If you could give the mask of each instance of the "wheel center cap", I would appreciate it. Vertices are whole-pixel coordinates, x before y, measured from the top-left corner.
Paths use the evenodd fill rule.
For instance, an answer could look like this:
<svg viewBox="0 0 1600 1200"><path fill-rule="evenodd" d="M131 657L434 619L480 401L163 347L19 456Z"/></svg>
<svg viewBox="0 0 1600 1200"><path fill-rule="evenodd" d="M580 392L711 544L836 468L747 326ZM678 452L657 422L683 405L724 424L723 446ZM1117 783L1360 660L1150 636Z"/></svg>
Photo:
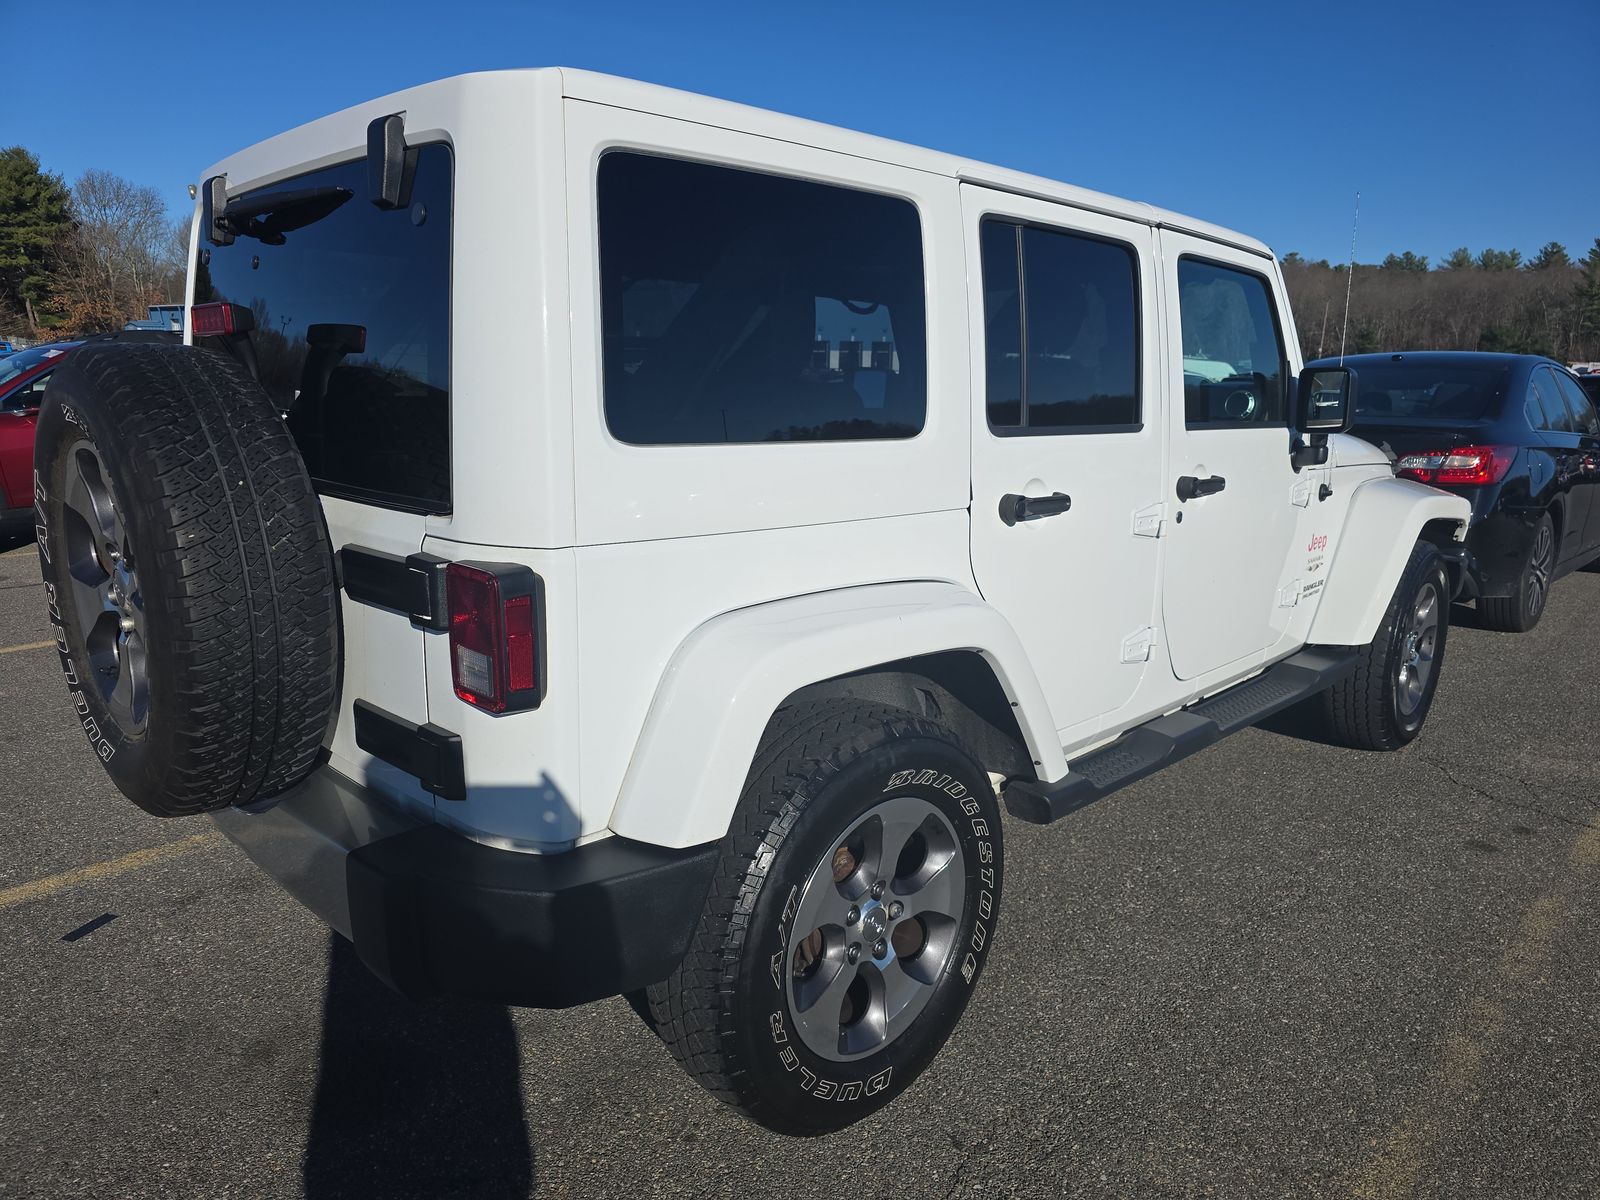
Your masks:
<svg viewBox="0 0 1600 1200"><path fill-rule="evenodd" d="M1408 635L1406 646L1406 655L1409 665L1416 665L1420 660L1419 649L1420 635L1414 632Z"/></svg>
<svg viewBox="0 0 1600 1200"><path fill-rule="evenodd" d="M870 945L886 935L889 923L886 909L878 901L871 901L862 911L861 923L864 940Z"/></svg>

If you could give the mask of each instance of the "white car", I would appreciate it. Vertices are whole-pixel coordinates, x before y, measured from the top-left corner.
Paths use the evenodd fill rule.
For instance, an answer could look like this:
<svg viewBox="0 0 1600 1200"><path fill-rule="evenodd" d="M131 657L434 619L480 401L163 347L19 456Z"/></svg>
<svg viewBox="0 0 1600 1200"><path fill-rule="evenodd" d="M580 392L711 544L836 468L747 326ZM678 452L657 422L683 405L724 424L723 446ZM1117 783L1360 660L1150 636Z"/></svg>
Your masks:
<svg viewBox="0 0 1600 1200"><path fill-rule="evenodd" d="M1004 883L1000 803L1022 821L1051 822L1286 706L1309 700L1335 740L1375 750L1402 746L1422 728L1438 679L1469 509L1466 500L1394 477L1386 455L1347 435L1353 380L1338 369L1303 378L1287 295L1273 254L1253 238L1138 203L836 128L588 72L548 69L464 76L401 92L313 122L218 161L197 190L187 345L84 348L51 384L37 437L39 546L72 698L90 743L124 793L158 816L206 813L398 989L551 1007L645 988L658 1031L691 1074L757 1121L794 1134L836 1129L889 1101L926 1065L960 1017L996 934Z"/></svg>

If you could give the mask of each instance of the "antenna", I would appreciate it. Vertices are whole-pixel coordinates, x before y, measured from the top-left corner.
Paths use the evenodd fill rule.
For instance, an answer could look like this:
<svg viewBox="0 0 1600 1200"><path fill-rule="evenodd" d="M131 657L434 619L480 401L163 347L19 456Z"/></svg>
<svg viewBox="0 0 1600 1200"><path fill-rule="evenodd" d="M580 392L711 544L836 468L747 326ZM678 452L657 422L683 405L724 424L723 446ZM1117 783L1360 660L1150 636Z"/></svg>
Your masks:
<svg viewBox="0 0 1600 1200"><path fill-rule="evenodd" d="M1358 190L1355 195L1355 202L1352 229L1351 251L1347 276L1347 291L1341 336L1340 365L1344 362L1345 352L1356 251L1356 239L1359 216L1360 194Z"/></svg>

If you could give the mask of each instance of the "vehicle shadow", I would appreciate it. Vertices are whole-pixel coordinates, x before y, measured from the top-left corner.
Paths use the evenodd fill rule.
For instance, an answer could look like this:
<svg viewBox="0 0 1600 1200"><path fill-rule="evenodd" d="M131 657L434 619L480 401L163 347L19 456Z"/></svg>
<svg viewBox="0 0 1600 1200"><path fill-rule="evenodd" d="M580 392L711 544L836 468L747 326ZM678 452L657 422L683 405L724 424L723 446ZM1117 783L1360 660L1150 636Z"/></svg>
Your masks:
<svg viewBox="0 0 1600 1200"><path fill-rule="evenodd" d="M526 1198L533 1186L535 1164L524 1121L518 1044L507 1008L467 1001L408 1002L369 973L345 938L331 933L318 1080L302 1172L306 1197Z"/></svg>

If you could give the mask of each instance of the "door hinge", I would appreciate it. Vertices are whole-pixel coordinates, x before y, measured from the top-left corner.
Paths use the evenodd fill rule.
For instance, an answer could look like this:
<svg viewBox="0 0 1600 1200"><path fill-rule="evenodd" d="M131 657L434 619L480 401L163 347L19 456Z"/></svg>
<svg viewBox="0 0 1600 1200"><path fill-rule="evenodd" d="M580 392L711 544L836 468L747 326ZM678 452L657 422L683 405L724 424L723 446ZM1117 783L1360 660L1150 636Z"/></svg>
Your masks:
<svg viewBox="0 0 1600 1200"><path fill-rule="evenodd" d="M1286 608L1298 606L1301 593L1301 582L1297 579L1281 588L1278 597L1278 606Z"/></svg>
<svg viewBox="0 0 1600 1200"><path fill-rule="evenodd" d="M1149 661L1158 631L1152 626L1146 626L1127 636L1123 641L1121 647L1121 662L1125 664L1135 664Z"/></svg>
<svg viewBox="0 0 1600 1200"><path fill-rule="evenodd" d="M1159 538L1163 533L1166 504L1161 502L1136 511L1133 516L1133 534L1137 537Z"/></svg>
<svg viewBox="0 0 1600 1200"><path fill-rule="evenodd" d="M1302 478L1293 485L1291 495L1292 503L1298 507L1309 507L1311 495L1311 481Z"/></svg>

